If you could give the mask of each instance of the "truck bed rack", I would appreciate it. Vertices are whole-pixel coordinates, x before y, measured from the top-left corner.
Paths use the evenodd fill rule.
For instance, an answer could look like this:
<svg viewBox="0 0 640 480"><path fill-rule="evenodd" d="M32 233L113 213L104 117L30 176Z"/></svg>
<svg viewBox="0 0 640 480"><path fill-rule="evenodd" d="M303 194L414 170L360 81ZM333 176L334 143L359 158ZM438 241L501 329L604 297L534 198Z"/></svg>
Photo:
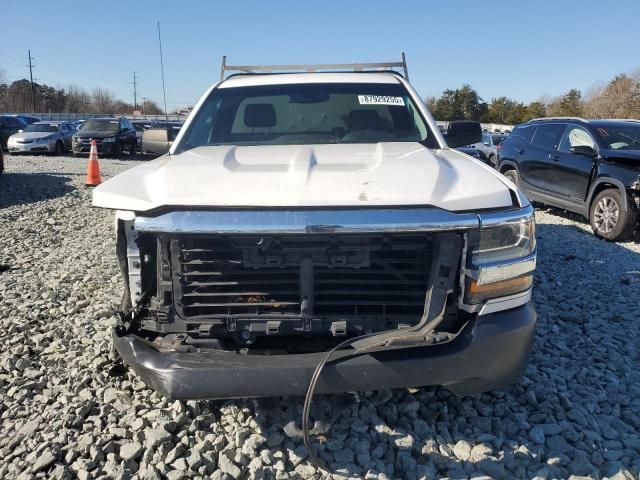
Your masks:
<svg viewBox="0 0 640 480"><path fill-rule="evenodd" d="M227 65L227 56L223 56L222 60L220 78L221 82L225 77L225 72L263 73L282 72L297 72L301 71L314 72L321 70L330 71L347 71L386 70L398 68L402 68L405 79L409 79L405 53L401 52L401 61L391 62L355 63L329 64L295 64L273 65Z"/></svg>

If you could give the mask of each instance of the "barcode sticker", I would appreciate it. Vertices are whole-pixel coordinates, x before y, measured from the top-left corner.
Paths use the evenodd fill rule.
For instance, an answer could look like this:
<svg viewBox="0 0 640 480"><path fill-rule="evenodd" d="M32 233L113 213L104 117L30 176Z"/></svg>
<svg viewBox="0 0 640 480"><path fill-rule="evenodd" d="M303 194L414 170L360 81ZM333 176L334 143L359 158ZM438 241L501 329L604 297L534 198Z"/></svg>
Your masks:
<svg viewBox="0 0 640 480"><path fill-rule="evenodd" d="M358 100L361 105L390 105L403 106L405 105L403 97L386 96L366 95L358 95Z"/></svg>

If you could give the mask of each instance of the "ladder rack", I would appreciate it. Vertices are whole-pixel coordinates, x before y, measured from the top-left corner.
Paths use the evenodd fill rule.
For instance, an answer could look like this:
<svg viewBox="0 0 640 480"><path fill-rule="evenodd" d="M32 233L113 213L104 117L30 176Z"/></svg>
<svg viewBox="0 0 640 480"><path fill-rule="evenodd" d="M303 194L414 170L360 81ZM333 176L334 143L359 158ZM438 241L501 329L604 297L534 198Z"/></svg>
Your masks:
<svg viewBox="0 0 640 480"><path fill-rule="evenodd" d="M401 61L395 62L354 63L334 64L300 64L278 65L227 65L227 56L223 56L220 75L220 80L224 80L225 76L225 72L231 71L249 73L271 73L275 71L280 72L294 72L298 71L315 72L320 70L335 71L358 71L402 68L405 79L409 79L405 53L401 52Z"/></svg>

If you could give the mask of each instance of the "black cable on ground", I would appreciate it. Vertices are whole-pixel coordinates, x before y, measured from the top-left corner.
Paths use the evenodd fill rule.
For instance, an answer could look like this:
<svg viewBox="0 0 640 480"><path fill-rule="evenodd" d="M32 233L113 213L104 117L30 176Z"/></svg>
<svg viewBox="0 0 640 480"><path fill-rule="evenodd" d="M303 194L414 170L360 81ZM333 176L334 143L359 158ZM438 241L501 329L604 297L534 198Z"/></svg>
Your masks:
<svg viewBox="0 0 640 480"><path fill-rule="evenodd" d="M370 336L377 335L377 332L350 338L340 343L330 350L321 360L316 367L309 383L304 402L302 417L303 442L308 451L312 463L319 469L323 469L330 472L325 463L315 453L311 446L311 442L309 428L310 412L310 408L317 382L325 365L329 362L333 354L339 350L348 346L354 342ZM358 351L354 351L350 356L356 355Z"/></svg>

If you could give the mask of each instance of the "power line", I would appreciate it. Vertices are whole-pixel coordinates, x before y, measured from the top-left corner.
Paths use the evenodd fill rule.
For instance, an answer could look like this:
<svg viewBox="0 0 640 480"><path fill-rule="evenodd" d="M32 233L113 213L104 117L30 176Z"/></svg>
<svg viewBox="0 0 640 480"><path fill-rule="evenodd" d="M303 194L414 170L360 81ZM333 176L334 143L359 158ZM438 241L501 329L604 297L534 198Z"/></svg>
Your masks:
<svg viewBox="0 0 640 480"><path fill-rule="evenodd" d="M35 93L33 79L33 73L32 71L33 67L32 63L33 57L32 59L30 52L30 48L28 51L28 57L29 65L28 65L30 73L30 79L31 93L33 110L35 113L36 109L35 98Z"/></svg>

